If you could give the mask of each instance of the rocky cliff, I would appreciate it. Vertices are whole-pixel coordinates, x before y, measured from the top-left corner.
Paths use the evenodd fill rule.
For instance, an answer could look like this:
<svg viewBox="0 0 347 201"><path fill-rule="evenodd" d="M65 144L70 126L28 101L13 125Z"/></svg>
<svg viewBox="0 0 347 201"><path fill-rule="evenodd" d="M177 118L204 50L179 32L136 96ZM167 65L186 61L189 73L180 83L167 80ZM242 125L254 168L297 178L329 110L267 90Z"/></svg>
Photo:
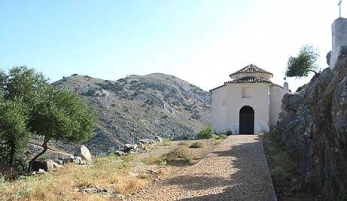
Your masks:
<svg viewBox="0 0 347 201"><path fill-rule="evenodd" d="M298 171L301 176L301 186L305 191L313 194L316 201L323 200L332 200L336 201L341 200L347 200L347 58L345 54L341 54L339 58L336 66L333 72L328 68L322 72L314 76L303 92L296 94L286 94L283 99L282 111L278 128L282 133L282 140L290 151L298 153L299 157Z"/></svg>
<svg viewBox="0 0 347 201"><path fill-rule="evenodd" d="M143 138L153 138L157 135L166 138L194 138L197 132L210 124L211 108L211 97L209 93L180 79L170 75L156 73L143 76L133 75L114 81L104 80L75 74L53 83L54 85L66 87L70 88L83 97L88 103L99 111L99 119L97 123L96 134L92 140L86 143L93 153L106 153L111 147L117 148L125 143L134 143ZM68 151L69 147L58 143L58 146Z"/></svg>

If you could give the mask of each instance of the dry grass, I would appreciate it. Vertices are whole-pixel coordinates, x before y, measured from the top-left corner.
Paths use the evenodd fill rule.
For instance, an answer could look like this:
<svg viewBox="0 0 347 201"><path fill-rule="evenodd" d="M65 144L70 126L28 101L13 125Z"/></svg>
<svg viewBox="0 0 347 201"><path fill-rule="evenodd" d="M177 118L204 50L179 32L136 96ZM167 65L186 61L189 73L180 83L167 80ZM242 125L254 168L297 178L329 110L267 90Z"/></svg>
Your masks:
<svg viewBox="0 0 347 201"><path fill-rule="evenodd" d="M49 174L27 177L10 182L8 182L3 179L0 180L0 200L66 200L68 197L68 200L109 200L109 198L105 197L98 193L92 194L81 192L75 192L74 189L81 189L89 187L96 186L107 188L111 194L119 193L125 195L132 193L145 186L148 185L149 181L129 175L128 173L131 166L126 163L116 163L109 158L101 158L96 161L95 166L80 166L73 164L65 165L63 168Z"/></svg>
<svg viewBox="0 0 347 201"><path fill-rule="evenodd" d="M11 181L7 181L0 175L0 200L8 201L11 200L88 200L92 201L110 200L110 197L105 197L100 193L89 193L83 192L83 189L96 186L107 189L111 195L119 194L126 195L134 193L150 184L156 177L165 178L170 176L180 168L175 162L183 162L182 165L189 165L191 160L201 157L213 149L212 139L207 140L202 140L205 148L189 149L188 146L192 141L183 142L167 141L163 143L169 146L158 146L150 152L151 154L142 153L146 157L138 157L142 154L129 155L120 157L113 155L96 159L94 166L82 166L73 164L69 164L48 174L26 177ZM139 175L136 176L128 174L135 169ZM144 165L137 166L141 160ZM147 172L154 169L154 173Z"/></svg>
<svg viewBox="0 0 347 201"><path fill-rule="evenodd" d="M163 146L171 146L171 144L172 144L170 139L164 139L161 143L160 145Z"/></svg>
<svg viewBox="0 0 347 201"><path fill-rule="evenodd" d="M176 145L180 146L184 146L188 147L189 145L187 142L183 141L180 142Z"/></svg>
<svg viewBox="0 0 347 201"><path fill-rule="evenodd" d="M177 147L168 153L163 155L163 158L165 158L165 160L169 162L172 161L179 159L183 159L187 161L191 158L192 153L188 148L184 147Z"/></svg>

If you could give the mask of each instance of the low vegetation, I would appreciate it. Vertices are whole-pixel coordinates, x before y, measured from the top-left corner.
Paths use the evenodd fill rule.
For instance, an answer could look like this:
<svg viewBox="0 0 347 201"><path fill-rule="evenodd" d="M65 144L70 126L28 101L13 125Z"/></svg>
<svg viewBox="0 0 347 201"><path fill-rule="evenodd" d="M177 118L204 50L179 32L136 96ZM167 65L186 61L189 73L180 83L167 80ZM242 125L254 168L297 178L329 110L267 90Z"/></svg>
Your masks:
<svg viewBox="0 0 347 201"><path fill-rule="evenodd" d="M191 148L202 148L203 147L203 143L198 141L193 143L188 147Z"/></svg>
<svg viewBox="0 0 347 201"><path fill-rule="evenodd" d="M162 143L160 144L163 146L170 146L171 144L171 140L169 139L163 139Z"/></svg>
<svg viewBox="0 0 347 201"><path fill-rule="evenodd" d="M187 148L185 147L177 147L168 153L164 154L163 157L167 162L171 162L178 159L183 159L185 161L189 161L189 159L191 159L192 152Z"/></svg>
<svg viewBox="0 0 347 201"><path fill-rule="evenodd" d="M264 148L269 165L270 170L276 193L280 201L281 200L296 201L305 200L301 198L306 196L299 192L300 187L298 186L298 182L300 178L298 178L298 169L297 165L302 155L298 151L288 149L282 141L282 134L280 130L275 129L267 133L263 133L260 135L263 140Z"/></svg>
<svg viewBox="0 0 347 201"><path fill-rule="evenodd" d="M62 168L54 169L48 173L25 176L20 177L15 180L9 181L5 175L13 174L17 175L17 169L0 169L0 172L4 172L3 176L0 176L0 200L109 200L120 194L124 197L134 193L160 179L164 179L181 168L193 164L197 162L215 147L213 144L214 139L200 140L170 141L168 146L155 145L148 152L118 156L114 154L114 150L110 150L108 156L95 158L94 165L84 165L68 164L63 166ZM189 148L189 145L202 145L201 148ZM99 188L98 192L87 192L91 189ZM101 189L108 191L103 193Z"/></svg>
<svg viewBox="0 0 347 201"><path fill-rule="evenodd" d="M144 186L148 185L149 181L144 179L134 176L128 174L132 167L131 163L125 162L118 162L122 159L112 156L97 159L94 166L81 166L73 164L69 164L60 169L56 169L54 172L41 175L23 177L15 181L9 182L4 180L4 178L0 179L0 200L66 200L68 197L68 200L109 200L108 196L104 196L100 193L87 193L86 189L94 187L104 188L108 190L109 196L114 196L116 194L121 194L125 195L136 191Z"/></svg>
<svg viewBox="0 0 347 201"><path fill-rule="evenodd" d="M206 127L205 129L203 129L197 133L197 139L210 139L212 136L212 130L211 126Z"/></svg>

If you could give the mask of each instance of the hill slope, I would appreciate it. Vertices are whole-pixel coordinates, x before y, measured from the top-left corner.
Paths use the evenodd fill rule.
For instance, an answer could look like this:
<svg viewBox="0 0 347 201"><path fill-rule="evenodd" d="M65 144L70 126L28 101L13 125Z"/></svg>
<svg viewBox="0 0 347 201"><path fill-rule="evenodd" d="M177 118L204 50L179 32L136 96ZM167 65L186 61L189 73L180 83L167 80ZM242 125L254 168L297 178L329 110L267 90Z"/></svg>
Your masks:
<svg viewBox="0 0 347 201"><path fill-rule="evenodd" d="M143 138L152 138L156 135L167 138L193 138L196 132L210 124L211 110L211 97L209 93L187 82L173 76L158 73L142 76L134 75L114 81L104 80L75 74L53 83L55 85L70 88L80 95L92 106L99 110L100 114L94 138L85 144L95 153L105 153L112 147L118 148L121 144L128 143L133 143ZM60 145L61 148L68 149L65 145Z"/></svg>

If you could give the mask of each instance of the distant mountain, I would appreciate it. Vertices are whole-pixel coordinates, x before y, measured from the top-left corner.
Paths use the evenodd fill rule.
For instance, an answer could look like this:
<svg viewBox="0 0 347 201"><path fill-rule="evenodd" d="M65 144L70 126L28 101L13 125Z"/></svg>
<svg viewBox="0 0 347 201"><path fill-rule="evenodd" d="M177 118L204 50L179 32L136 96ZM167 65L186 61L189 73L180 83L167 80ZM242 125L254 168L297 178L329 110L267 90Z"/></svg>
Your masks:
<svg viewBox="0 0 347 201"><path fill-rule="evenodd" d="M104 80L75 74L53 83L53 85L70 88L83 97L87 103L100 111L99 119L97 123L96 134L93 139L85 144L95 153L105 153L112 147L116 148L125 143L136 143L139 139L148 138L152 138L157 135L166 138L193 138L198 131L210 124L211 110L211 98L210 93L176 77L164 74L155 73L143 76L133 75L114 81ZM68 150L68 146L57 143L59 147Z"/></svg>

